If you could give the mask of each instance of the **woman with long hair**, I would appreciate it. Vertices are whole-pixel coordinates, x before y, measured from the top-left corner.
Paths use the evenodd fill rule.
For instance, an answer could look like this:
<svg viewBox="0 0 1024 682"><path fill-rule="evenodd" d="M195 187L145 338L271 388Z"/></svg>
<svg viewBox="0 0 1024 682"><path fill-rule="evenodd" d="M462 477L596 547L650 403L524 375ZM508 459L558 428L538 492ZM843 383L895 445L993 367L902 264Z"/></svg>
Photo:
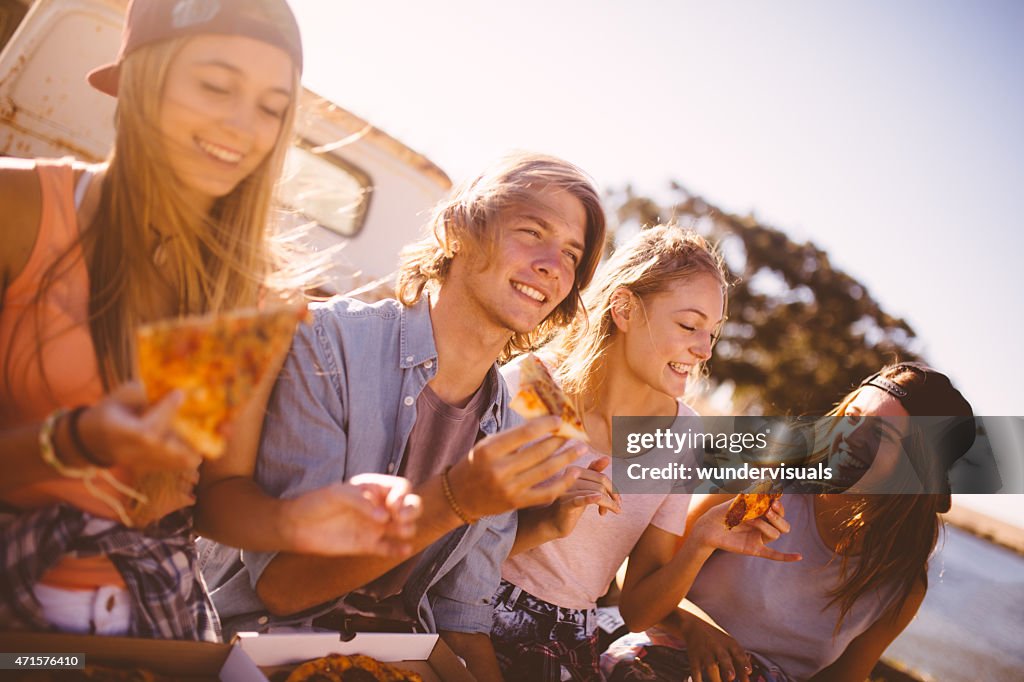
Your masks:
<svg viewBox="0 0 1024 682"><path fill-rule="evenodd" d="M975 428L971 407L945 375L918 363L901 363L885 367L843 398L824 422L829 434L829 460L844 493L783 495L792 532L771 543L776 550L801 553L803 561L790 565L751 563L746 557L716 552L702 568L687 597L725 632L683 608L644 635L627 635L610 647L603 663L612 680L676 680L691 674L694 680L738 679L771 682L863 682L888 646L912 620L927 591L927 564L943 526L940 514L950 509L947 467L972 446ZM709 495L694 505L688 520L695 527L722 496ZM891 479L905 481L899 463L907 462L917 474L912 488L894 489ZM946 421L911 417L954 417Z"/></svg>
<svg viewBox="0 0 1024 682"><path fill-rule="evenodd" d="M106 162L92 167L69 160L0 161L0 204L4 218L0 254L0 441L5 474L0 484L0 626L170 638L217 639L217 622L195 563L191 508L198 494L197 520L202 533L239 547L333 553L398 552L416 509L393 478L367 482L362 488L338 484L285 502L268 497L251 481L262 414L276 372L269 373L234 426L226 456L205 463L199 480L200 455L175 435L170 425L182 396L176 392L150 406L133 376L134 328L155 320L256 306L300 293L279 275L288 270L275 255L269 222L272 197L290 138L300 86L302 55L298 25L284 0L142 0L130 3L118 61L89 73L90 84L117 98L115 146ZM181 485L150 503L148 518L128 518L129 504L140 499L136 482L151 471L178 472Z"/></svg>
<svg viewBox="0 0 1024 682"><path fill-rule="evenodd" d="M630 629L641 630L663 619L684 595L702 563L715 547L778 560L794 560L799 557L771 550L764 544L787 530L781 507L728 533L724 531L725 504L700 524L679 553L675 552L685 521L689 494L650 493L617 495L601 471L608 465L614 416L641 415L670 420L696 416L682 398L709 358L726 310L726 276L720 257L702 236L673 225L645 229L624 245L598 271L584 295L586 313L538 354L581 413L591 449L575 463L583 470L576 489L553 507L520 512L520 529L494 600L493 642L506 679L558 680L563 669L575 680L599 680L595 606L625 558L630 560L620 602L620 611ZM513 396L519 383L519 363L514 361L502 370Z"/></svg>

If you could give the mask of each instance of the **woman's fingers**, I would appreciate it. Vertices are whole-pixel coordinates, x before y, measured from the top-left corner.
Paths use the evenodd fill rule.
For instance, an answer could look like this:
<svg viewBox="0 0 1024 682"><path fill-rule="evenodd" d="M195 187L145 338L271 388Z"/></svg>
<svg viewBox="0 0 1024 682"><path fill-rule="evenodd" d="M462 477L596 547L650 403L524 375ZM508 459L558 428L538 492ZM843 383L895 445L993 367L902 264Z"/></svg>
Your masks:
<svg viewBox="0 0 1024 682"><path fill-rule="evenodd" d="M193 470L184 470L177 479L179 486L179 491L183 494L190 497L193 504L195 500L194 495L194 491L199 479L199 472L197 468Z"/></svg>
<svg viewBox="0 0 1024 682"><path fill-rule="evenodd" d="M173 390L147 409L140 420L142 426L148 430L154 430L161 434L170 429L174 417L184 401L184 394L179 390Z"/></svg>
<svg viewBox="0 0 1024 682"><path fill-rule="evenodd" d="M761 534L764 543L768 543L778 539L781 535L780 531L774 526L768 522L763 517L745 522L750 528L755 529Z"/></svg>
<svg viewBox="0 0 1024 682"><path fill-rule="evenodd" d="M797 553L785 553L766 546L762 546L754 552L755 556L772 560L784 562L802 561L802 555Z"/></svg>
<svg viewBox="0 0 1024 682"><path fill-rule="evenodd" d="M119 386L109 393L107 397L128 407L143 408L147 405L147 401L143 385L138 381L132 381Z"/></svg>
<svg viewBox="0 0 1024 682"><path fill-rule="evenodd" d="M173 391L147 409L143 388L137 381L118 387L110 394L82 414L80 424L83 440L113 464L125 465L137 470L184 470L197 468L202 460L200 453L183 441L172 428L174 418L184 399L181 391Z"/></svg>
<svg viewBox="0 0 1024 682"><path fill-rule="evenodd" d="M749 682L749 676L751 669L748 655L738 644L735 640L732 640L725 650L724 654L729 662L729 669L739 682Z"/></svg>
<svg viewBox="0 0 1024 682"><path fill-rule="evenodd" d="M583 470L578 467L569 467L586 449L585 445L580 444L569 448L549 453L546 460L541 460L528 469L523 471L514 477L514 486L523 492L532 489L539 490L543 488L553 489L550 485L552 478L560 474L560 480L568 481L570 486L577 481ZM559 496L566 488L557 492L554 497L548 498L548 503Z"/></svg>
<svg viewBox="0 0 1024 682"><path fill-rule="evenodd" d="M735 680L736 674L729 651L719 647L714 650L714 654L717 665L717 672L719 672L721 680L730 681Z"/></svg>
<svg viewBox="0 0 1024 682"><path fill-rule="evenodd" d="M597 506L602 510L609 510L617 513L622 510L619 505L609 496L602 492L576 492L570 491L567 496L563 496L563 504L567 504L571 507L585 507L592 504Z"/></svg>
<svg viewBox="0 0 1024 682"><path fill-rule="evenodd" d="M607 491L610 496L616 494L613 483L609 477L597 471L592 470L588 468L580 468L580 474L579 479L582 481L587 481L601 487Z"/></svg>
<svg viewBox="0 0 1024 682"><path fill-rule="evenodd" d="M720 673L719 668L713 660L704 668L705 678L708 682L723 682L723 679Z"/></svg>
<svg viewBox="0 0 1024 682"><path fill-rule="evenodd" d="M784 518L781 513L777 512L772 508L764 515L763 519L764 519L782 533L788 533L791 529L791 525Z"/></svg>
<svg viewBox="0 0 1024 682"><path fill-rule="evenodd" d="M531 486L522 496L522 503L520 507L549 505L570 489L575 483L578 472L567 468L561 475L552 478L548 475L547 482Z"/></svg>

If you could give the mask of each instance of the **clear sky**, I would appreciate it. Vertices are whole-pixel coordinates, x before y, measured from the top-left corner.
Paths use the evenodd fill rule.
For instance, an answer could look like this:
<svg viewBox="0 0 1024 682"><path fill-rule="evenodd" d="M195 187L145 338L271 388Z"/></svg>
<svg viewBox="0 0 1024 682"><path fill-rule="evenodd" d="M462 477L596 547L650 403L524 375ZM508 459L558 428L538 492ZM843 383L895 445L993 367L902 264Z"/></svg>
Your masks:
<svg viewBox="0 0 1024 682"><path fill-rule="evenodd" d="M456 181L472 174L509 148L524 148L561 155L588 170L605 189L631 183L640 190L660 194L673 178L730 212L753 213L799 240L810 239L828 251L834 263L862 281L889 312L907 318L922 339L924 356L953 377L980 414L1024 414L1021 360L1024 332L1024 219L1024 2L987 0L819 2L538 1L498 2L461 0L439 3L291 0L305 37L306 84L427 155Z"/></svg>

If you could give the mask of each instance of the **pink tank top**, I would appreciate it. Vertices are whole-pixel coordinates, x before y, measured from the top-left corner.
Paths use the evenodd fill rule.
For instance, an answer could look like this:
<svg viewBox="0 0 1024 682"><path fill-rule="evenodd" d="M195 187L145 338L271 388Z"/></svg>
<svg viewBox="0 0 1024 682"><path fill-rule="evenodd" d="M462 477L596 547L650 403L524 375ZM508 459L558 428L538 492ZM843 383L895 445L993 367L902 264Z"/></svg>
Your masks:
<svg viewBox="0 0 1024 682"><path fill-rule="evenodd" d="M74 198L74 174L70 159L33 161L41 184L42 207L38 237L24 270L7 286L0 314L0 367L6 368L7 381L0 381L0 429L40 421L55 408L94 404L104 395L88 324L89 275L78 241L79 229ZM18 508L33 509L64 501L100 517L117 518L113 509L88 492L81 480L60 479L34 484L7 494L3 501ZM52 586L79 589L123 584L123 579L106 557L77 558L68 555L44 577L43 582ZM73 249L59 277L38 307L34 302L45 272L69 248ZM119 480L128 481L125 471L113 471ZM103 485L105 491L117 498L116 492ZM25 164L14 160L4 160L4 164Z"/></svg>

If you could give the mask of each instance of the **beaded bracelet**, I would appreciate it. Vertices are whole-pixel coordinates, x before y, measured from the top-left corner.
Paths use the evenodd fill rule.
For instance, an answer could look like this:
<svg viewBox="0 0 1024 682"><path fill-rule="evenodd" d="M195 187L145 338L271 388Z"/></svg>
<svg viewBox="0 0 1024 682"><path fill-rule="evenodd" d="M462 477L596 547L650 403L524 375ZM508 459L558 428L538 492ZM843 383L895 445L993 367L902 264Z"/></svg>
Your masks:
<svg viewBox="0 0 1024 682"><path fill-rule="evenodd" d="M72 442L83 458L96 467L109 468L112 464L103 461L90 449L86 445L83 440L79 429L79 419L87 407L81 404L70 411L68 421L70 434Z"/></svg>
<svg viewBox="0 0 1024 682"><path fill-rule="evenodd" d="M61 418L69 412L63 408L57 408L45 418L40 429L38 439L41 459L58 474L67 478L81 479L88 493L110 507L118 517L122 524L132 528L133 522L124 504L119 500L96 485L95 479L99 477L116 491L140 504L148 503L148 499L146 495L123 483L113 476L108 469L91 466L79 468L66 466L58 457L54 443L54 434Z"/></svg>
<svg viewBox="0 0 1024 682"><path fill-rule="evenodd" d="M61 476L69 478L90 479L96 475L97 470L94 466L82 467L71 467L64 464L59 458L53 441L54 433L59 422L67 413L67 409L59 408L49 414L44 420L40 429L38 438L41 460Z"/></svg>
<svg viewBox="0 0 1024 682"><path fill-rule="evenodd" d="M444 494L451 509L465 524L470 525L476 521L468 516L457 502L452 492L449 477L449 473L452 467L448 466L444 470L441 475L442 486Z"/></svg>

